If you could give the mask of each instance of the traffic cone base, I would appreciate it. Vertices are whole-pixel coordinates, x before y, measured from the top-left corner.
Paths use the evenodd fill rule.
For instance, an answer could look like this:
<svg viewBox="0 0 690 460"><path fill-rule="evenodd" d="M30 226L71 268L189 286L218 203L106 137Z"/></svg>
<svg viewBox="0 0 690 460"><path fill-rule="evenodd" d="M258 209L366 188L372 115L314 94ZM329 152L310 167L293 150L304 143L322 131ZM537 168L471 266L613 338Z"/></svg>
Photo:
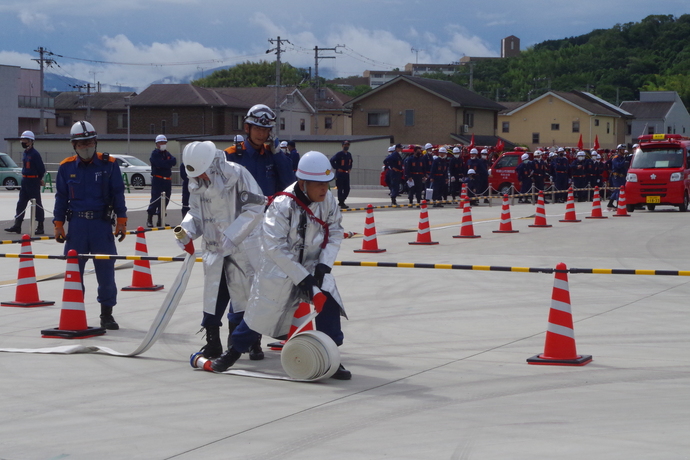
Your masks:
<svg viewBox="0 0 690 460"><path fill-rule="evenodd" d="M24 308L34 307L54 305L56 303L53 301L41 301L26 303L24 302L9 301L0 303L1 306L16 307L26 307Z"/></svg>
<svg viewBox="0 0 690 460"><path fill-rule="evenodd" d="M359 250L355 250L352 252L359 253L379 253L386 252L386 249L357 249Z"/></svg>
<svg viewBox="0 0 690 460"><path fill-rule="evenodd" d="M532 357L527 359L528 364L549 365L555 365L578 366L583 366L587 364L592 361L592 355L580 355L575 359L561 359L545 357L542 353L542 355L536 355Z"/></svg>
<svg viewBox="0 0 690 460"><path fill-rule="evenodd" d="M47 301L39 300L38 290L33 260L33 258L22 258L20 254L19 267L17 281L16 292L14 301L6 301L0 302L0 305L11 307L34 307L54 305L55 301ZM31 245L31 237L27 234L22 235L22 250L21 254L32 254Z"/></svg>
<svg viewBox="0 0 690 460"><path fill-rule="evenodd" d="M79 339L83 339L103 335L106 333L106 329L101 327L88 327L83 330L63 330L56 328L41 330L41 334L43 338L58 338Z"/></svg>
<svg viewBox="0 0 690 460"><path fill-rule="evenodd" d="M552 225L550 224L539 225L535 224L530 224L532 225L528 225L528 227L539 228L545 228L552 227Z"/></svg>
<svg viewBox="0 0 690 460"><path fill-rule="evenodd" d="M517 233L520 231L518 230L494 230L493 233Z"/></svg>
<svg viewBox="0 0 690 460"><path fill-rule="evenodd" d="M476 235L477 234L473 235L454 235L453 238L481 238L481 235Z"/></svg>
<svg viewBox="0 0 690 460"><path fill-rule="evenodd" d="M129 286L121 288L122 291L157 291L163 289L165 285L154 285L153 283L149 260L135 260L133 266L132 284ZM137 228L137 238L135 246L135 255L140 256L147 256L148 254L145 236L145 229L141 226Z"/></svg>

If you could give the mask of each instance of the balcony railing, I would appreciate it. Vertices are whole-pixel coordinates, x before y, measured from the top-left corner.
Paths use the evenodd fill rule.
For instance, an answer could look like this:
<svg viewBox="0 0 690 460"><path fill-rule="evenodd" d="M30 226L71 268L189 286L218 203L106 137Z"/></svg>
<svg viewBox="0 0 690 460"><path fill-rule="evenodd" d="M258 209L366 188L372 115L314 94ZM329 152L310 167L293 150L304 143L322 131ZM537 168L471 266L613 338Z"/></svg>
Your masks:
<svg viewBox="0 0 690 460"><path fill-rule="evenodd" d="M18 96L18 108L41 108L41 97L37 96ZM54 105L55 99L51 97L43 97L43 108L54 108L55 104Z"/></svg>

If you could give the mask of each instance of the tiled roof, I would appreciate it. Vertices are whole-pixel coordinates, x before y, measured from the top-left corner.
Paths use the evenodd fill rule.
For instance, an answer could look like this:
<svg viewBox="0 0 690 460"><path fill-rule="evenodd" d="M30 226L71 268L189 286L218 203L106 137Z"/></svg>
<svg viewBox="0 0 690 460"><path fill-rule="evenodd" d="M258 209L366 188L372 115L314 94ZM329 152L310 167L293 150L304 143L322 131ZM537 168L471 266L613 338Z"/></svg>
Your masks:
<svg viewBox="0 0 690 460"><path fill-rule="evenodd" d="M650 102L628 101L621 104L622 109L633 114L638 119L665 119L674 103L672 102Z"/></svg>
<svg viewBox="0 0 690 460"><path fill-rule="evenodd" d="M121 103L124 108L124 103L125 97L136 95L136 93L130 92L94 92L87 96L87 94L82 92L63 92L55 97L55 109L64 110L85 109L87 106L87 98L90 109L96 109L113 108L111 105Z"/></svg>

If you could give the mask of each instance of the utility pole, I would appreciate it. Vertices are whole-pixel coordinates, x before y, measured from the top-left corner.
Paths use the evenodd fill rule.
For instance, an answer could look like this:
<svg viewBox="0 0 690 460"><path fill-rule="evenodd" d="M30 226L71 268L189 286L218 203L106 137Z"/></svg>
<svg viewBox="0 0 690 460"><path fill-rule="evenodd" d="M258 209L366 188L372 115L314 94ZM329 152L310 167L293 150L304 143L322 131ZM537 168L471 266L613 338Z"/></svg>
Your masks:
<svg viewBox="0 0 690 460"><path fill-rule="evenodd" d="M56 62L52 59L43 57L45 54L50 55L54 54L41 47L33 51L39 53L39 59L32 59L39 63L40 71L40 88L39 92L40 102L40 123L39 134L45 134L44 123L45 102L44 93L44 66L49 67Z"/></svg>
<svg viewBox="0 0 690 460"><path fill-rule="evenodd" d="M318 65L319 59L335 59L335 56L325 56L319 55L319 52L328 51L332 51L338 54L337 48L345 45L337 45L333 48L320 48L317 46L314 47L315 55L315 78L314 89L315 87L314 106L315 114L314 118L315 122L314 127L315 127L314 134L317 135L318 133L318 106L317 102L320 96L320 85L318 69Z"/></svg>
<svg viewBox="0 0 690 460"><path fill-rule="evenodd" d="M271 52L275 51L277 56L276 65L276 88L274 110L276 117L275 137L278 138L280 126L280 120L279 116L280 112L280 98L281 76L281 44L284 43L292 44L287 40L281 40L280 35L275 39L267 39L272 45L276 42L276 48L266 51L267 54Z"/></svg>
<svg viewBox="0 0 690 460"><path fill-rule="evenodd" d="M425 51L423 50L417 49L413 47L411 48L411 52L412 52L416 54L416 62L414 63L418 64L418 57L419 51Z"/></svg>

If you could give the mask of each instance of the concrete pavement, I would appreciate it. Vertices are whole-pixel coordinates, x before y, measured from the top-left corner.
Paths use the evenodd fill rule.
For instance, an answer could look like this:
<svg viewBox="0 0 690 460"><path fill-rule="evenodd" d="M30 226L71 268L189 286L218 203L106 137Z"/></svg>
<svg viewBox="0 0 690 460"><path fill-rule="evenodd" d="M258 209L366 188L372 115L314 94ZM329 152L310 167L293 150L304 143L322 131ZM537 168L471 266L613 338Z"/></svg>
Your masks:
<svg viewBox="0 0 690 460"><path fill-rule="evenodd" d="M689 277L569 274L569 284L578 354L593 354L593 362L583 367L531 366L524 360L543 351L553 283L551 274L336 266L334 272L350 318L344 322L345 344L340 348L344 365L353 372L353 380L304 384L211 374L191 369L187 358L204 344L200 333L202 270L197 266L175 315L159 342L139 358L119 358L102 355L45 355L0 353L0 458L5 459L344 459L559 459L689 458L690 344L688 333ZM463 264L553 268L560 261L570 267L690 270L689 214L662 207L655 212L637 211L631 217L589 221L590 202L575 205L580 223L561 223L566 205L546 205L547 219L553 228L530 228L533 205L511 206L514 234L493 234L499 227L500 204L472 208L476 239L456 239L462 214L451 206L429 209L433 246L411 246L419 220L418 209L388 209L375 212L379 246L388 250L381 254L357 254L362 238L344 240L338 260ZM151 293L120 292L115 316L122 328L82 342L132 351L142 339L180 266L176 263L152 263L153 282L166 285L165 290ZM57 302L55 306L27 309L0 307L0 348L39 348L73 343L66 340L40 338L40 329L57 326L63 287L61 278L39 282L40 297ZM170 231L147 233L149 255L180 255ZM0 297L13 300L18 259L1 259ZM268 350L264 361L254 362L242 357L234 367L282 374L279 354ZM387 204L386 190L354 191L348 205ZM99 310L95 300L95 276L85 275L88 324L97 326ZM64 260L35 260L38 278L64 273ZM364 212L345 212L344 229L362 234ZM35 254L60 254L63 247L53 241L37 241L32 244ZM119 287L131 284L131 263L123 262L116 274ZM13 215L14 203L8 193L0 193L3 223ZM148 195L127 197L130 210L147 205ZM118 245L119 254L135 254L132 235ZM19 252L19 245L1 245L2 252Z"/></svg>

